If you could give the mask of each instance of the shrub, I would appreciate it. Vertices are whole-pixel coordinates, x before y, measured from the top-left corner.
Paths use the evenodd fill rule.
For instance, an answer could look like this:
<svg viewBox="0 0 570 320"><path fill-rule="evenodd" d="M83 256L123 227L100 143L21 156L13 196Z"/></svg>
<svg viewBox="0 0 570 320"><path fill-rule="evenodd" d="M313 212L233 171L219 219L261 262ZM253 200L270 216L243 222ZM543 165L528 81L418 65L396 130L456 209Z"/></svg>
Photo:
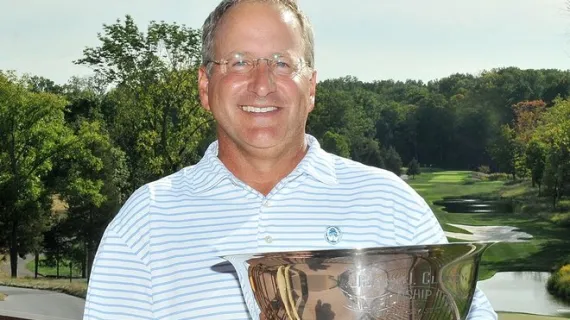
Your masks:
<svg viewBox="0 0 570 320"><path fill-rule="evenodd" d="M485 165L482 165L478 167L477 171L485 174L489 174L490 172L490 167Z"/></svg>
<svg viewBox="0 0 570 320"><path fill-rule="evenodd" d="M550 293L555 296L566 301L570 301L570 264L566 264L557 271L551 275L547 282L547 288Z"/></svg>
<svg viewBox="0 0 570 320"><path fill-rule="evenodd" d="M414 158L408 163L407 175L412 176L412 178L416 176L414 175L419 175L420 173L420 166L416 158Z"/></svg>
<svg viewBox="0 0 570 320"><path fill-rule="evenodd" d="M562 227L570 227L570 213L556 213L551 219L553 222Z"/></svg>
<svg viewBox="0 0 570 320"><path fill-rule="evenodd" d="M488 175L488 180L491 181L505 181L509 180L509 175L505 173L494 173Z"/></svg>
<svg viewBox="0 0 570 320"><path fill-rule="evenodd" d="M488 179L488 175L477 171L472 171L471 173L471 177L473 180L480 181L487 181Z"/></svg>
<svg viewBox="0 0 570 320"><path fill-rule="evenodd" d="M397 152L394 147L390 146L385 152L384 159L385 165L387 170L391 171L400 177L401 173L402 161L400 156Z"/></svg>

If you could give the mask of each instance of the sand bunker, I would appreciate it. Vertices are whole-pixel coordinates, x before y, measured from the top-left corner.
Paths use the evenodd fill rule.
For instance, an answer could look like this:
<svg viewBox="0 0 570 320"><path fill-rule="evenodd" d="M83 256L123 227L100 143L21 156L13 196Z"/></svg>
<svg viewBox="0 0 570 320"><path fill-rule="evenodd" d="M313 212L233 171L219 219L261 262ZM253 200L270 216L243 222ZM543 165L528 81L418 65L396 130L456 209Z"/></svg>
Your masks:
<svg viewBox="0 0 570 320"><path fill-rule="evenodd" d="M527 240L533 237L532 235L517 230L517 228L509 226L475 226L455 224L449 224L449 225L463 229L472 233L473 234L469 234L450 232L445 232L446 236L467 241L503 241L514 242Z"/></svg>

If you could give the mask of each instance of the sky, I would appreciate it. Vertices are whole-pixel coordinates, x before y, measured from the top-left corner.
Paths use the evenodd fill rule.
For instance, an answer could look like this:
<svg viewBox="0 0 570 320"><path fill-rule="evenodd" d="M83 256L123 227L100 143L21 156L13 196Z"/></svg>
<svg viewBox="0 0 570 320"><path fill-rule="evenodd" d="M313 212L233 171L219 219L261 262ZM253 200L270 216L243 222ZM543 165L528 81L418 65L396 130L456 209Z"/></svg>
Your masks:
<svg viewBox="0 0 570 320"><path fill-rule="evenodd" d="M403 81L410 79L428 81L445 77L455 73L477 74L485 70L502 67L570 69L570 17L569 0L298 0L300 7L308 16L314 26L316 63L319 80L349 76L365 81L393 79ZM84 48L100 45L96 34L102 31L103 24L111 24L129 14L144 31L151 20L182 24L198 30L208 14L217 5L218 0L36 0L0 0L0 70L14 70L20 75L25 73L46 77L60 84L66 83L72 76L90 75L92 71L87 67L74 65L73 61L81 57Z"/></svg>

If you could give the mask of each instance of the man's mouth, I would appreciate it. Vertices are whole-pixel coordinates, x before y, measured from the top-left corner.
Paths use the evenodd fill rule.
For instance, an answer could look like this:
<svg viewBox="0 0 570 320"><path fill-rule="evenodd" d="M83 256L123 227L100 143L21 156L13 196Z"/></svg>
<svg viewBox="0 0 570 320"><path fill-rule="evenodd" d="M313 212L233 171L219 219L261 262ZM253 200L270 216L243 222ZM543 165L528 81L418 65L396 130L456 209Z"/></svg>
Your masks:
<svg viewBox="0 0 570 320"><path fill-rule="evenodd" d="M278 110L278 107L273 106L257 107L245 105L240 106L240 107L244 112L259 113L263 113L270 112Z"/></svg>

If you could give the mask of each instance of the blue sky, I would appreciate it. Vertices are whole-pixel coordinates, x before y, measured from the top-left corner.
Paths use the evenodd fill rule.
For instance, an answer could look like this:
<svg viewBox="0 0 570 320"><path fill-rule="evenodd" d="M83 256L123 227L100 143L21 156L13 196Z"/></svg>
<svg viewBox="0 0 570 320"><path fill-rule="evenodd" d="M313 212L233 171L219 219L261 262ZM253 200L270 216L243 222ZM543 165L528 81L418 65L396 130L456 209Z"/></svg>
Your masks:
<svg viewBox="0 0 570 320"><path fill-rule="evenodd" d="M320 80L351 75L365 81L392 79L398 80L417 79L427 81L443 77L457 72L474 74L497 67L514 66L522 68L543 68L570 69L570 13L565 0L297 0L314 25L316 41L316 64ZM46 77L63 84L72 76L90 74L89 68L73 65L72 61L80 57L84 47L98 45L97 34L102 28L129 13L143 29L152 20L174 22L198 29L207 15L217 4L218 0L101 0L97 1L77 0L0 0L0 70L16 70L19 74L28 73Z"/></svg>

